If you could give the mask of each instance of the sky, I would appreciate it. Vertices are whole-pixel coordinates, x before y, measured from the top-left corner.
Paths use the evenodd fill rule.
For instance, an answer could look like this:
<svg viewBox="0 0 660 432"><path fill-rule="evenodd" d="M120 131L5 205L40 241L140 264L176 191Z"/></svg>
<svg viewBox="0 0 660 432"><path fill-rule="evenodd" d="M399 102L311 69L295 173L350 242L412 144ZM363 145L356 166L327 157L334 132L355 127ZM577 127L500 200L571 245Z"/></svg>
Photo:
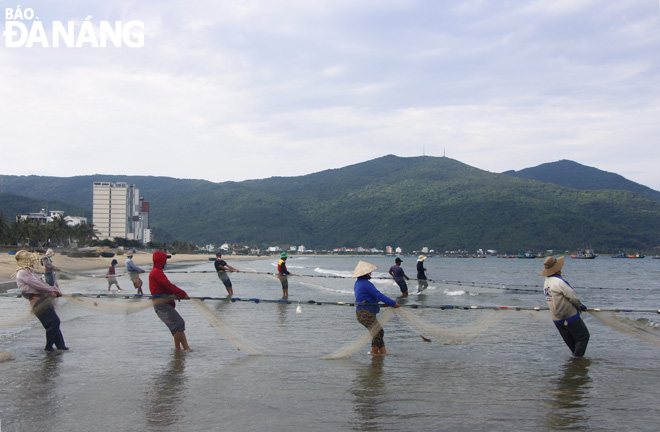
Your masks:
<svg viewBox="0 0 660 432"><path fill-rule="evenodd" d="M620 175L660 191L660 0L541 0L517 1L387 0L220 0L188 2L172 0L36 1L0 1L0 110L1 174L69 177L94 174L145 175L211 180L217 182L300 175L351 165L391 154L404 157L444 155L474 167L493 172L517 170L566 159ZM102 23L118 23L128 34L119 46L93 47L92 38L99 42ZM81 46L53 45L52 26L73 21L72 36ZM7 27L23 23L29 43L20 43L21 32L8 36ZM45 33L35 32L38 21ZM141 22L144 30L128 25Z"/></svg>

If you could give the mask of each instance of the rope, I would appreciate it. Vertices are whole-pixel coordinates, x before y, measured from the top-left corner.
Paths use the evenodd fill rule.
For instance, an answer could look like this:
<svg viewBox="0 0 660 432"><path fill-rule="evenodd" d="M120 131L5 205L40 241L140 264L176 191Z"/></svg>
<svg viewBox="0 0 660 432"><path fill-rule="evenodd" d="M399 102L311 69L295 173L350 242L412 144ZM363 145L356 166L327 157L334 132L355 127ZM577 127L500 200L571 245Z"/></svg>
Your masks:
<svg viewBox="0 0 660 432"><path fill-rule="evenodd" d="M452 310L503 310L526 311L537 311L548 310L548 307L530 306L484 305L453 305L449 304L443 305L399 304L400 308L423 309ZM154 299L161 298L178 300L178 297L166 295L134 294L99 293L95 294L83 293L72 293L68 294L63 294L63 297L77 297L123 299ZM228 297L191 296L190 299L194 299L202 301L214 301L258 303L284 303L291 304L294 302L301 303L301 300L281 299L271 299ZM650 308L606 307L594 307L587 310L591 312L599 312L652 313L660 314L660 309ZM303 300L305 302L310 305L327 306L355 306L356 302ZM24 296L20 293L0 293L0 297L7 297L20 298ZM386 305L378 303L363 303L367 306L371 306L390 307Z"/></svg>

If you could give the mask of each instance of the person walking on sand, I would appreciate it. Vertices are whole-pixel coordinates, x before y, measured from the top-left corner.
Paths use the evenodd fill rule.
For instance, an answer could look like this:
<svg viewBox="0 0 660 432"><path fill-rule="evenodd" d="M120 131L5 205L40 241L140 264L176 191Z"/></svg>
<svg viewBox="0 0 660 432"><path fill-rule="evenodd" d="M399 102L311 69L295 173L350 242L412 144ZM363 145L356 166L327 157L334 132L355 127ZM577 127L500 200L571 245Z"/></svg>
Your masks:
<svg viewBox="0 0 660 432"><path fill-rule="evenodd" d="M394 279L401 291L403 297L408 297L408 289L406 281L410 279L405 273L401 266L402 260L398 256L395 260L395 265L389 268L389 273Z"/></svg>
<svg viewBox="0 0 660 432"><path fill-rule="evenodd" d="M552 257L545 258L544 269L540 274L546 276L543 287L546 301L551 313L553 321L564 341L571 351L573 358L582 358L586 350L590 336L588 329L581 318L580 313L587 310L586 306L582 303L574 290L562 276L561 270L564 264L564 256L558 258Z"/></svg>
<svg viewBox="0 0 660 432"><path fill-rule="evenodd" d="M227 264L226 261L222 260L222 253L217 251L216 255L216 259L214 262L215 269L219 278L222 282L226 289L228 293L228 295L233 296L233 292L232 283L227 273L228 272L238 272L239 270Z"/></svg>
<svg viewBox="0 0 660 432"><path fill-rule="evenodd" d="M424 261L427 257L424 255L420 255L417 260L416 268L417 270L418 289L416 294L421 294L428 286L428 281L425 272L427 270L424 266Z"/></svg>
<svg viewBox="0 0 660 432"><path fill-rule="evenodd" d="M168 255L161 251L156 251L153 255L153 267L149 275L149 288L152 295L157 296L152 299L154 302L154 309L159 318L165 323L173 336L176 351L186 350L190 350L185 333L185 321L175 309L176 306L174 300L166 300L161 297L172 295L178 297L178 299L189 299L188 294L169 281L163 270L166 264Z"/></svg>
<svg viewBox="0 0 660 432"><path fill-rule="evenodd" d="M137 290L137 295L143 295L142 287L143 283L139 275L141 273L145 273L145 270L142 269L135 264L132 259L134 255L132 251L127 252L127 258L125 262L125 266L129 276L134 286Z"/></svg>
<svg viewBox="0 0 660 432"><path fill-rule="evenodd" d="M17 262L17 270L12 277L16 279L18 289L26 299L30 301L31 309L34 314L40 321L46 332L46 342L45 351L54 351L53 344L59 350L68 350L60 329L60 320L53 306L53 297L61 297L61 293L57 287L45 283L33 273L35 268L38 264L39 260L36 254L31 253L25 250L21 250L16 254L15 258Z"/></svg>
<svg viewBox="0 0 660 432"><path fill-rule="evenodd" d="M399 306L396 301L391 299L380 292L370 281L372 272L379 268L375 265L364 261L359 261L352 275L352 277L357 279L354 285L354 289L356 308L356 317L358 322L370 330L372 335L371 352L372 355L383 354L387 354L383 338L384 336L384 330L378 321L376 316L380 310L377 302L381 301L391 307L398 308ZM381 329L376 332L377 327Z"/></svg>
<svg viewBox="0 0 660 432"><path fill-rule="evenodd" d="M122 291L122 290L118 284L117 280L115 275L116 275L115 267L118 263L117 259L113 259L110 266L109 267L107 275L108 285L108 289L109 293L111 291L111 287L113 284L117 286L118 291Z"/></svg>
<svg viewBox="0 0 660 432"><path fill-rule="evenodd" d="M283 296L283 299L288 299L288 277L291 273L287 270L286 263L288 256L287 252L281 252L280 259L278 263L278 276L277 276L281 283Z"/></svg>
<svg viewBox="0 0 660 432"><path fill-rule="evenodd" d="M41 259L41 263L44 268L44 278L47 284L51 286L57 286L54 272L61 270L53 265L52 258L54 254L53 250L49 248L46 252L44 257Z"/></svg>

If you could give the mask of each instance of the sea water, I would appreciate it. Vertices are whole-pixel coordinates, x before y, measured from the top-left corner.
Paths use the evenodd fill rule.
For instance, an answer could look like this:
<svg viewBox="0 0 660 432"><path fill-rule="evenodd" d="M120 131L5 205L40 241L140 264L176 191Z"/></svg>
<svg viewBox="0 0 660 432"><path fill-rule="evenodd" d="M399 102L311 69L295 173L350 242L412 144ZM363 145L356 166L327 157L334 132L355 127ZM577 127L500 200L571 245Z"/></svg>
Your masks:
<svg viewBox="0 0 660 432"><path fill-rule="evenodd" d="M248 355L219 335L189 301L177 302L177 309L186 321L186 334L193 352L175 353L171 334L151 309L122 314L122 304L149 301L96 299L98 306L83 305L69 297L56 300L61 327L70 352L44 353L44 331L36 318L27 314L27 300L0 297L0 396L0 427L2 431L400 431L445 430L461 431L530 430L656 431L660 422L660 347L617 330L586 313L584 319L591 336L585 359L573 360L546 312L499 310L500 320L470 339L423 341L420 331L396 315L384 326L388 356L371 357L368 345L346 359L324 360L320 358L356 340L366 331L356 320L353 306L316 303L353 301L352 271L360 257L290 257L287 268L295 275L289 278L289 303L218 300L227 294L209 262L167 269L170 280L193 296L210 296L204 303L239 336L259 348L262 355ZM379 266L373 283L384 293L406 306L488 306L484 309L408 308L404 310L438 328L468 328L498 307L544 308L540 259L454 259L431 257L424 262L431 282L424 294L401 299L399 289L386 275L394 257L362 257ZM615 259L601 256L594 260L566 260L563 273L588 307L659 310L660 259ZM228 263L244 272L231 274L235 298L275 300L281 297L281 285L274 276L276 260L232 261ZM105 279L82 276L59 282L65 293L104 293ZM619 321L659 337L658 314L619 312ZM415 257L403 257L406 274L415 279ZM127 277L121 276L118 283L130 293L135 293ZM416 281L409 281L411 293L416 290Z"/></svg>

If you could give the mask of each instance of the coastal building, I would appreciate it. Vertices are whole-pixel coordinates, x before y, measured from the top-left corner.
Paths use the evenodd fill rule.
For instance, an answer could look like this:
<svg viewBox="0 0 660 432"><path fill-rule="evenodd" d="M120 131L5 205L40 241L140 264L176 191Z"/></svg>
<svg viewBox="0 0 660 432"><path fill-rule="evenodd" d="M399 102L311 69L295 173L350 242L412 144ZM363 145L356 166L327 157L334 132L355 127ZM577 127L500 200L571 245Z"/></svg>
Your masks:
<svg viewBox="0 0 660 432"><path fill-rule="evenodd" d="M87 218L78 216L65 216L63 211L56 210L52 210L47 212L44 208L40 212L24 214L25 215L18 215L16 218L17 221L30 220L38 221L40 223L47 223L51 222L56 218L62 218L66 221L68 226L73 226L87 223Z"/></svg>
<svg viewBox="0 0 660 432"><path fill-rule="evenodd" d="M93 182L93 219L94 227L99 233L98 238L102 240L106 239L123 238L147 243L153 239L149 225L149 203L144 201L144 198L139 196L139 189L132 185L122 182L115 183L109 182Z"/></svg>

